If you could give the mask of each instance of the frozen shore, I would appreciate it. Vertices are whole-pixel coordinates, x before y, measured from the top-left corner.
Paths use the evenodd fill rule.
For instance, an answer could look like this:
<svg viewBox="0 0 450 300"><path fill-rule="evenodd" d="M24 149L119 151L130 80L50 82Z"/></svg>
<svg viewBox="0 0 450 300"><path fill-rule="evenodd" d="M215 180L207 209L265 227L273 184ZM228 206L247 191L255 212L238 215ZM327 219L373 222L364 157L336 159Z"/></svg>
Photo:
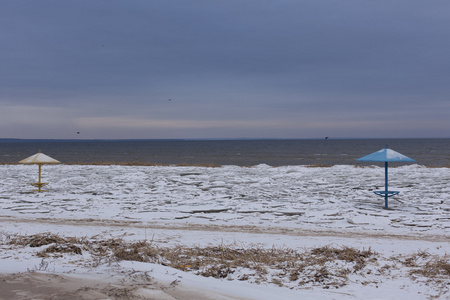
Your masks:
<svg viewBox="0 0 450 300"><path fill-rule="evenodd" d="M36 181L36 166L2 165L0 169L1 186L0 203L1 244L0 267L3 279L1 288L13 290L22 283L22 292L27 293L25 285L35 292L47 282L55 282L53 294L81 292L83 286L90 292L81 299L126 299L119 294L127 292L129 297L149 299L244 299L333 299L423 299L434 296L444 299L449 296L448 287L450 276L444 272L434 279L414 273L422 264L438 259L448 262L450 222L449 186L450 168L427 168L415 165L390 168L390 185L401 192L399 196L391 198L390 210L383 209L383 199L370 192L383 187L383 168L343 166L312 168L304 166L272 167L262 165L251 167L226 166L218 168L189 167L62 166L44 166L43 180L49 183L47 193L30 193L29 183ZM360 271L349 274L345 284L336 288L326 280L301 284L299 279L290 281L268 266L266 275L258 277L244 268L237 268L222 279L200 277L194 270L148 262L125 260L98 261L88 246L109 239L119 239L125 243L144 241L161 248L233 246L244 249L291 249L301 254L322 247L341 249L346 246L361 252L370 248L376 255ZM90 242L76 241L83 254L57 253L44 257L37 255L53 244L36 247L10 243L14 237L53 234L62 238L77 237ZM339 267L327 262L330 277L336 282L334 270L352 267L347 261L335 260ZM407 259L416 259L416 267L404 264ZM97 278L88 284L79 278Z"/></svg>

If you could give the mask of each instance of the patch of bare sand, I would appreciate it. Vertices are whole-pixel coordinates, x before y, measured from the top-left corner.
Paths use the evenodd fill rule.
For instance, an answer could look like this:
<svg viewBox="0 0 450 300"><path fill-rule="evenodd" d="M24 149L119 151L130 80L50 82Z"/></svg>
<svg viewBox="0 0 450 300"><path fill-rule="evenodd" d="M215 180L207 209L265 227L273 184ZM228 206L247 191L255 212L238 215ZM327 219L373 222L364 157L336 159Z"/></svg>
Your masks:
<svg viewBox="0 0 450 300"><path fill-rule="evenodd" d="M183 289L174 285L164 286L152 280L143 278L139 279L133 278L125 280L114 278L105 279L83 278L36 272L30 272L26 273L6 274L0 274L0 300L64 300L68 299L79 300L103 300L107 299L116 300L121 299L178 300L211 300L216 298L205 296L201 291L197 291L190 289ZM219 299L236 299L224 296Z"/></svg>
<svg viewBox="0 0 450 300"><path fill-rule="evenodd" d="M283 235L290 236L313 236L355 238L370 238L383 239L406 240L417 240L435 242L450 242L450 236L444 234L442 235L415 233L405 234L368 232L365 230L352 229L354 230L334 229L314 230L302 228L268 227L259 226L243 225L183 224L175 224L160 222L149 222L102 219L74 219L52 218L25 218L6 216L0 215L0 223L36 223L75 226L92 226L110 228L126 227L135 228L196 231L219 232L233 232L257 234Z"/></svg>

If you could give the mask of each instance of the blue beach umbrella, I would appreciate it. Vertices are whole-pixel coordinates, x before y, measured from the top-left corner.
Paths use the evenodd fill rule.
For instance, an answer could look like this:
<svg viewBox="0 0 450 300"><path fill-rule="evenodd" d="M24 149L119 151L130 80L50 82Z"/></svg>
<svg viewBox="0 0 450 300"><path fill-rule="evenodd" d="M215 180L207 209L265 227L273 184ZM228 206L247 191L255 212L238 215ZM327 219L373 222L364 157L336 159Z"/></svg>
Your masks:
<svg viewBox="0 0 450 300"><path fill-rule="evenodd" d="M374 191L375 194L385 197L385 208L388 209L388 198L395 195L399 194L399 191L388 191L388 162L415 162L415 160L408 157L400 153L386 147L378 151L358 159L356 161L362 161L385 162L385 191Z"/></svg>

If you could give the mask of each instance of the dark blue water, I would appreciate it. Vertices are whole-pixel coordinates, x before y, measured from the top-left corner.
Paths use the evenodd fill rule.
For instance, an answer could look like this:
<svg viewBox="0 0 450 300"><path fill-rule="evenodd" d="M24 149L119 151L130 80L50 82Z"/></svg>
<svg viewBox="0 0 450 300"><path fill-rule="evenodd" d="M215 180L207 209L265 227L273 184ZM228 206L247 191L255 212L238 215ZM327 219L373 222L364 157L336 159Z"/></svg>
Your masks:
<svg viewBox="0 0 450 300"><path fill-rule="evenodd" d="M284 140L159 140L14 140L0 139L0 163L15 163L40 151L64 163L118 163L171 164L204 164L248 166L260 164L267 164L272 166L293 165L335 165L339 164L354 165L362 165L371 163L355 162L356 159L376 151L388 145L389 148L415 159L417 164L429 166L450 166L450 139L360 139Z"/></svg>

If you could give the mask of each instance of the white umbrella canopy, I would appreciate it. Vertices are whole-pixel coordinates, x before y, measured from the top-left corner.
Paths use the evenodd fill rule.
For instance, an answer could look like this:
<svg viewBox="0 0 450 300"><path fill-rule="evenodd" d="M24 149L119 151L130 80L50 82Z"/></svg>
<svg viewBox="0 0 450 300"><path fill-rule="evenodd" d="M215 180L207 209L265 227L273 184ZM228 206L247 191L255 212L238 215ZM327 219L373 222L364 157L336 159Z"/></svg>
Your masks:
<svg viewBox="0 0 450 300"><path fill-rule="evenodd" d="M41 180L41 168L42 164L58 164L61 162L59 161L54 159L44 154L39 151L37 154L31 156L20 161L18 162L21 164L38 164L39 166L39 179L37 183L32 183L32 185L37 187L39 189L36 191L40 192L44 190L41 190L41 188L49 183L42 183Z"/></svg>
<svg viewBox="0 0 450 300"><path fill-rule="evenodd" d="M40 152L38 153L33 155L20 161L19 163L24 164L57 164L61 162L59 161L54 159Z"/></svg>

